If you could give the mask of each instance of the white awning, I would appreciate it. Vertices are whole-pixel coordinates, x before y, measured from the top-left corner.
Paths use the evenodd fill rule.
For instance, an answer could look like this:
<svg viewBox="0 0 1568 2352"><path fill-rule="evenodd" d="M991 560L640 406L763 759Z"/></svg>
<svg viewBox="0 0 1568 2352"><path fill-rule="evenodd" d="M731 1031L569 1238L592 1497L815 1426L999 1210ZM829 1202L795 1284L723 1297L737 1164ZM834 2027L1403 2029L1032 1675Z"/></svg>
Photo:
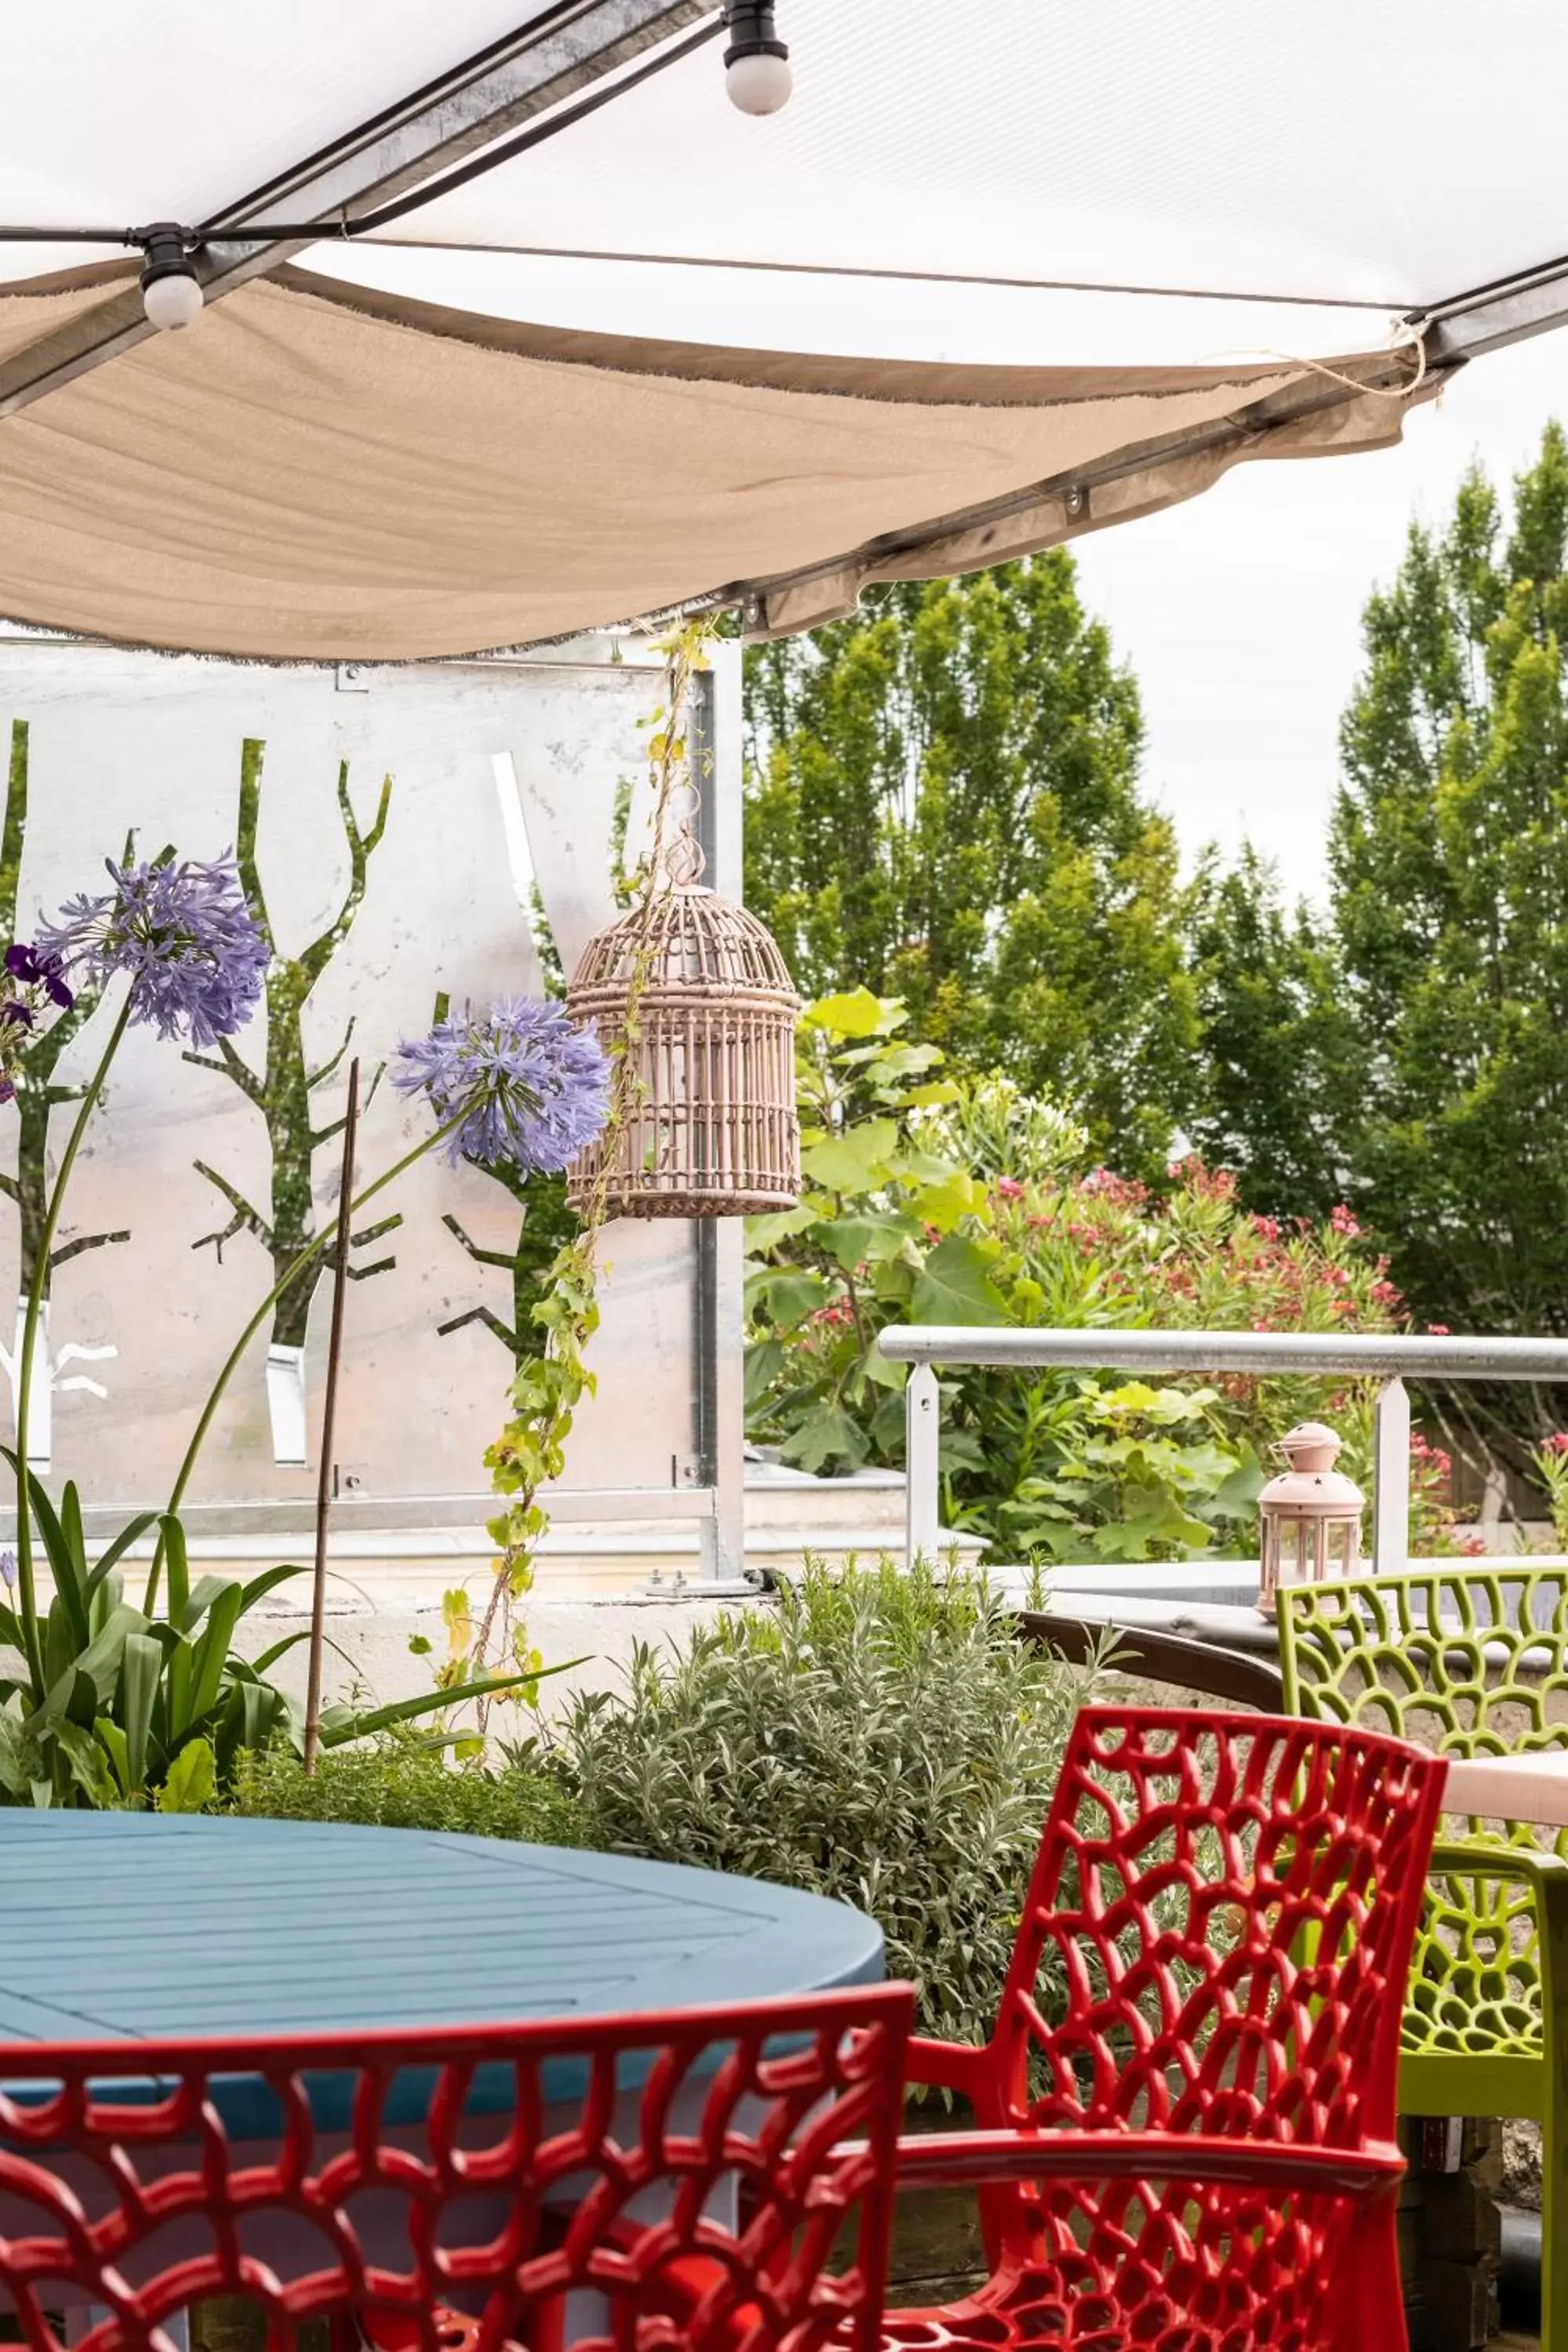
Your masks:
<svg viewBox="0 0 1568 2352"><path fill-rule="evenodd" d="M1481 41L1469 0L1328 0L1308 14L1207 0L775 0L796 73L791 106L758 121L727 104L715 9L698 0L451 0L438 12L402 0L255 0L243 12L178 0L124 9L83 0L10 30L0 226L54 232L0 251L0 614L131 641L283 657L405 657L536 641L701 601L736 601L758 632L798 627L848 606L867 580L971 569L1193 496L1239 459L1363 451L1397 438L1409 408L1462 362L1568 311L1568 209L1558 195L1558 95L1568 75L1568 17L1545 0L1494 0ZM209 308L188 332L150 333L125 231L158 220L195 229Z"/></svg>

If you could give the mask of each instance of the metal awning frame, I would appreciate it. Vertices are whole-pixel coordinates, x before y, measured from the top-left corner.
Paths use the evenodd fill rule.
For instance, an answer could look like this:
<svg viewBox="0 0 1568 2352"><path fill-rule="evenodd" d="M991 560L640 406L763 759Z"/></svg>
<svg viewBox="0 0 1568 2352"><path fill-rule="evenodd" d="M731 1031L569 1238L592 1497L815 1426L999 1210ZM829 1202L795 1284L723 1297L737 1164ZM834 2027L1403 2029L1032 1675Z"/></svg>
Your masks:
<svg viewBox="0 0 1568 2352"><path fill-rule="evenodd" d="M590 90L612 103L616 90L600 88L673 37L717 15L713 0L550 0L512 33L199 223L194 264L209 304L338 234L354 213L438 186L443 174L525 125L563 108L561 129L576 118L570 103ZM1193 457L1215 468L1260 451L1279 431L1373 394L1421 396L1437 388L1468 361L1568 322L1568 256L1407 315L1408 341L1335 370L1316 368L1297 383L1227 416L1116 451L1099 465L1035 482L985 505L942 515L787 573L728 583L687 602L685 611L739 607L748 631L765 634L776 601L847 570L893 565L960 533L986 531L1052 501L1059 506L1061 541L1089 532L1117 514L1097 512L1097 499L1145 468ZM0 418L14 414L136 347L152 333L137 285L118 282L96 306L0 363ZM300 233L302 222L320 223L321 237ZM110 234L132 244L132 230ZM62 233L79 243L88 232Z"/></svg>

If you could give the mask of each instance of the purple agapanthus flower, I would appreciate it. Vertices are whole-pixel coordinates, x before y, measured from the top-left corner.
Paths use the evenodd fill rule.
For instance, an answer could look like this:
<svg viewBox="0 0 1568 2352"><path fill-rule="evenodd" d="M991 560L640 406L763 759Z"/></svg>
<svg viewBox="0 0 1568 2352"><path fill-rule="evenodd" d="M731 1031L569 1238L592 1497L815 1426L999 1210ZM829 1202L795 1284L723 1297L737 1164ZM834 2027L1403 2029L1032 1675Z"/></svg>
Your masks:
<svg viewBox="0 0 1568 2352"><path fill-rule="evenodd" d="M438 1022L425 1037L400 1044L393 1081L405 1094L424 1094L443 1125L465 1113L445 1147L445 1156L453 1163L466 1159L487 1167L510 1163L523 1174L561 1171L601 1132L608 1114L609 1066L595 1035L574 1025L559 1005L514 997Z"/></svg>
<svg viewBox="0 0 1568 2352"><path fill-rule="evenodd" d="M260 995L270 949L246 900L237 864L227 856L213 862L106 863L114 888L101 897L79 897L63 907L59 920L41 932L37 949L65 968L80 969L100 987L119 972L130 976L132 1021L154 1024L161 1037L185 1036L203 1048L247 1024Z"/></svg>
<svg viewBox="0 0 1568 2352"><path fill-rule="evenodd" d="M9 1590L15 1588L17 1579L17 1567L15 1552L8 1548L0 1551L0 1580Z"/></svg>
<svg viewBox="0 0 1568 2352"><path fill-rule="evenodd" d="M75 1001L58 958L40 948L18 942L7 947L3 957L4 976L0 980L0 1105L14 1100L25 1074L28 1052L42 1018L53 1018L71 1008Z"/></svg>
<svg viewBox="0 0 1568 2352"><path fill-rule="evenodd" d="M18 941L8 948L4 961L6 973L24 987L40 991L59 1009L69 1010L75 1003L74 993L66 983L63 962L58 955Z"/></svg>

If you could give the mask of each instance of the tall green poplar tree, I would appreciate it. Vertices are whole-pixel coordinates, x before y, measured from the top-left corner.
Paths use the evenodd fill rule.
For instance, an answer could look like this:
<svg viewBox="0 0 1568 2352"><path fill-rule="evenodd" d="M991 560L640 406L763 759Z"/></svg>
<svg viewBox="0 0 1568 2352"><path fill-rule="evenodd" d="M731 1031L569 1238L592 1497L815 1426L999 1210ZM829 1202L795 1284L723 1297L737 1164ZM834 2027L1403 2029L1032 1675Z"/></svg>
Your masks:
<svg viewBox="0 0 1568 2352"><path fill-rule="evenodd" d="M1568 1330L1568 719L1563 646L1568 625L1568 438L1550 424L1535 464L1517 478L1510 529L1494 490L1478 470L1464 481L1448 528L1437 538L1415 528L1394 587L1370 599L1364 621L1365 667L1342 724L1343 777L1331 840L1333 898L1345 1001L1356 1035L1347 1143L1360 1193L1394 1250L1396 1275L1425 1315L1469 1328Z"/></svg>
<svg viewBox="0 0 1568 2352"><path fill-rule="evenodd" d="M1346 1060L1354 1044L1341 1001L1334 944L1307 907L1287 908L1275 870L1248 845L1228 872L1212 853L1203 861L1191 896L1190 949L1201 1035L1190 1092L1184 1103L1185 1132L1204 1160L1234 1172L1247 1207L1278 1218L1303 1214L1321 1220L1345 1194L1342 1095Z"/></svg>
<svg viewBox="0 0 1568 2352"><path fill-rule="evenodd" d="M1098 1150L1126 1167L1158 1161L1170 1143L1181 1072L1194 1035L1194 984L1184 965L1175 845L1170 824L1139 797L1142 717L1134 679L1115 659L1107 630L1082 609L1071 556L1058 551L965 579L874 589L855 617L748 655L747 900L774 931L805 994L864 985L910 1004L912 1032L941 1045L961 1067L1005 1069L1033 1089L1057 1092L1089 1127Z"/></svg>
<svg viewBox="0 0 1568 2352"><path fill-rule="evenodd" d="M1469 474L1441 531L1413 527L1396 578L1364 608L1363 670L1342 723L1342 779L1331 824L1328 921L1291 921L1266 869L1254 860L1202 889L1192 956L1205 1021L1188 1128L1237 1170L1253 1207L1320 1209L1325 1180L1374 1224L1417 1318L1475 1330L1568 1331L1568 691L1563 652L1568 624L1568 438L1551 424L1533 464L1515 480L1510 520L1483 474ZM1521 1402L1527 1420L1562 1412L1542 1398ZM1281 1110L1282 1070L1298 1100Z"/></svg>

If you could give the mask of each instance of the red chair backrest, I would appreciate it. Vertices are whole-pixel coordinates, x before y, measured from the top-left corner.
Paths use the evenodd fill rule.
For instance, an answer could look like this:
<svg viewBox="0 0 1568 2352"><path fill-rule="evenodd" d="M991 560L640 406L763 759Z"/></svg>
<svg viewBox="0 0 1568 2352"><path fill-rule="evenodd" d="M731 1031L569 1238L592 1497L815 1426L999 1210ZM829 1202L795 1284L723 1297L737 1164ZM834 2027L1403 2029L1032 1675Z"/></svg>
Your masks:
<svg viewBox="0 0 1568 2352"><path fill-rule="evenodd" d="M300 2322L321 2316L437 2352L445 2314L468 2314L477 2346L680 2346L683 2352L810 2352L831 2337L868 2352L879 2339L910 1990L898 1985L641 2017L206 2042L30 2045L0 2049L0 2319L13 2312L32 2352L58 2352L65 2333L92 2352L172 2352L165 2323L207 2297L242 2295L266 2307L270 2341L284 2346ZM703 2286L695 2310L682 2278Z"/></svg>
<svg viewBox="0 0 1568 2352"><path fill-rule="evenodd" d="M1146 2128L1357 2149L1393 2140L1403 1990L1442 1792L1442 1768L1428 1757L1381 1735L1254 1715L1093 1707L1079 1715L1043 1835L993 2042L1010 2115L1052 2127Z"/></svg>

